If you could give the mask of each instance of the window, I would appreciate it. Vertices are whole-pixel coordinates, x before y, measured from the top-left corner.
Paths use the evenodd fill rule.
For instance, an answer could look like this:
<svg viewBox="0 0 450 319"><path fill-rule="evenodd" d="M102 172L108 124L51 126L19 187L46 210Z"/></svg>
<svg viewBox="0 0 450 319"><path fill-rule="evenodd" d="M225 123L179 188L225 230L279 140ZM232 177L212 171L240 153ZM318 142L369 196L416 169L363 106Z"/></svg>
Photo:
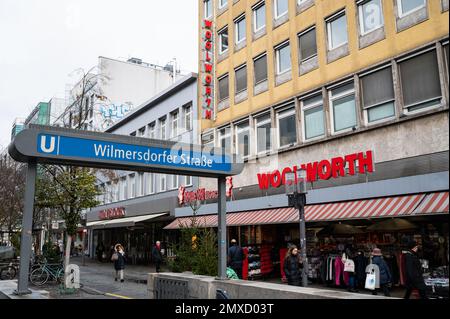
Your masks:
<svg viewBox="0 0 450 319"><path fill-rule="evenodd" d="M250 154L250 130L249 123L247 120L246 122L240 123L236 125L236 148L237 154L239 154L244 158L248 157Z"/></svg>
<svg viewBox="0 0 450 319"><path fill-rule="evenodd" d="M185 176L185 186L191 186L192 184L192 176Z"/></svg>
<svg viewBox="0 0 450 319"><path fill-rule="evenodd" d="M437 54L435 50L431 51L427 52L399 62L400 75L401 79L401 84L404 104L409 112L418 110L427 107L440 105L441 93L438 64L437 63Z"/></svg>
<svg viewBox="0 0 450 319"><path fill-rule="evenodd" d="M353 128L357 126L356 106L355 104L354 87L353 83L352 83L336 88L330 91L330 100L331 110L333 115L333 119L332 123L334 132L338 132Z"/></svg>
<svg viewBox="0 0 450 319"><path fill-rule="evenodd" d="M246 22L245 15L236 20L235 23L235 43L238 44L242 42L246 39Z"/></svg>
<svg viewBox="0 0 450 319"><path fill-rule="evenodd" d="M153 139L156 138L155 133L155 122L154 122L150 124L149 125L148 132L148 136Z"/></svg>
<svg viewBox="0 0 450 319"><path fill-rule="evenodd" d="M166 181L167 177L166 174L160 174L160 192L163 192L167 190L167 179Z"/></svg>
<svg viewBox="0 0 450 319"><path fill-rule="evenodd" d="M212 2L212 0L205 0L204 3L205 18L207 19L212 17L213 13Z"/></svg>
<svg viewBox="0 0 450 319"><path fill-rule="evenodd" d="M266 115L256 119L256 128L257 152L260 153L268 151L271 149L271 120L270 115Z"/></svg>
<svg viewBox="0 0 450 319"><path fill-rule="evenodd" d="M299 35L299 44L300 60L303 61L307 60L317 55L316 33L316 28L314 27L308 30L307 30Z"/></svg>
<svg viewBox="0 0 450 319"><path fill-rule="evenodd" d="M267 80L267 54L264 54L254 59L254 68L255 84L258 84Z"/></svg>
<svg viewBox="0 0 450 319"><path fill-rule="evenodd" d="M131 174L129 177L129 193L130 197L128 198L132 198L136 197L136 187L135 174Z"/></svg>
<svg viewBox="0 0 450 319"><path fill-rule="evenodd" d="M192 109L191 105L189 105L184 107L184 114L185 122L185 126L184 126L186 131L188 131L192 130Z"/></svg>
<svg viewBox="0 0 450 319"><path fill-rule="evenodd" d="M146 127L143 127L139 129L138 132L138 136L140 137L144 137L145 135Z"/></svg>
<svg viewBox="0 0 450 319"><path fill-rule="evenodd" d="M130 136L136 136L136 131L135 131L131 133L130 132Z"/></svg>
<svg viewBox="0 0 450 319"><path fill-rule="evenodd" d="M116 202L120 200L120 184L119 180L115 180L113 183L114 193L114 202Z"/></svg>
<svg viewBox="0 0 450 319"><path fill-rule="evenodd" d="M287 72L291 69L291 64L290 47L289 42L286 42L275 49L276 57L276 67L277 75Z"/></svg>
<svg viewBox="0 0 450 319"><path fill-rule="evenodd" d="M395 99L391 66L371 73L367 75L361 76L361 89L363 108L367 113L367 121L370 123L395 116Z"/></svg>
<svg viewBox="0 0 450 319"><path fill-rule="evenodd" d="M304 127L304 139L306 140L323 136L325 133L324 116L323 99L321 94L315 96L307 98L302 101L302 107Z"/></svg>
<svg viewBox="0 0 450 319"><path fill-rule="evenodd" d="M266 22L266 9L264 1L259 4L253 8L254 25L253 25L255 33L265 28Z"/></svg>
<svg viewBox="0 0 450 319"><path fill-rule="evenodd" d="M139 173L138 176L139 185L139 189L138 196L144 196L145 194L145 182L144 173Z"/></svg>
<svg viewBox="0 0 450 319"><path fill-rule="evenodd" d="M214 147L214 133L209 133L207 134L203 134L202 137L202 145L205 147Z"/></svg>
<svg viewBox="0 0 450 319"><path fill-rule="evenodd" d="M228 99L229 95L229 78L228 74L224 76L220 78L219 77L218 83L219 81L219 90L218 95L219 101L224 101L222 100Z"/></svg>
<svg viewBox="0 0 450 319"><path fill-rule="evenodd" d="M228 2L228 0L219 0L219 8L222 8L226 6Z"/></svg>
<svg viewBox="0 0 450 319"><path fill-rule="evenodd" d="M332 50L347 43L348 42L347 27L347 21L346 16L344 11L331 18L327 21L328 43L329 50Z"/></svg>
<svg viewBox="0 0 450 319"><path fill-rule="evenodd" d="M295 108L290 108L290 109L277 113L278 123L278 137L279 147L284 147L293 145L297 142L296 125L296 121Z"/></svg>
<svg viewBox="0 0 450 319"><path fill-rule="evenodd" d="M160 138L163 140L167 139L166 138L166 120L167 119L164 118L160 119Z"/></svg>
<svg viewBox="0 0 450 319"><path fill-rule="evenodd" d="M178 111L171 113L171 137L175 137L178 136Z"/></svg>
<svg viewBox="0 0 450 319"><path fill-rule="evenodd" d="M154 194L155 192L155 174L153 173L148 173L147 176L147 194Z"/></svg>
<svg viewBox="0 0 450 319"><path fill-rule="evenodd" d="M274 0L274 13L275 19L277 19L286 14L287 14L288 10L288 0Z"/></svg>
<svg viewBox="0 0 450 319"><path fill-rule="evenodd" d="M121 200L126 200L128 197L128 193L127 180L126 176L121 178Z"/></svg>
<svg viewBox="0 0 450 319"><path fill-rule="evenodd" d="M399 13L399 17L402 17L409 14L422 8L426 6L426 0L397 0L397 4Z"/></svg>
<svg viewBox="0 0 450 319"><path fill-rule="evenodd" d="M177 175L171 175L171 181L172 189L177 189L179 185L178 186L179 182L179 176Z"/></svg>
<svg viewBox="0 0 450 319"><path fill-rule="evenodd" d="M364 35L381 27L384 25L382 7L381 0L370 0L366 1L360 1L358 4L359 16L361 35Z"/></svg>
<svg viewBox="0 0 450 319"><path fill-rule="evenodd" d="M111 182L107 182L105 186L105 203L111 203L111 197L112 191L111 186Z"/></svg>
<svg viewBox="0 0 450 319"><path fill-rule="evenodd" d="M235 70L235 84L236 94L246 90L247 88L247 70L246 65L242 65L244 66L241 66Z"/></svg>
<svg viewBox="0 0 450 319"><path fill-rule="evenodd" d="M225 152L226 153L231 153L231 129L232 128L228 127L219 130L219 138L220 146Z"/></svg>
<svg viewBox="0 0 450 319"><path fill-rule="evenodd" d="M225 53L228 49L228 28L224 28L218 32L219 38L219 54L221 54Z"/></svg>
<svg viewBox="0 0 450 319"><path fill-rule="evenodd" d="M443 43L444 54L445 58L445 63L447 67L447 75L448 77L449 65L449 42L445 42L447 43Z"/></svg>

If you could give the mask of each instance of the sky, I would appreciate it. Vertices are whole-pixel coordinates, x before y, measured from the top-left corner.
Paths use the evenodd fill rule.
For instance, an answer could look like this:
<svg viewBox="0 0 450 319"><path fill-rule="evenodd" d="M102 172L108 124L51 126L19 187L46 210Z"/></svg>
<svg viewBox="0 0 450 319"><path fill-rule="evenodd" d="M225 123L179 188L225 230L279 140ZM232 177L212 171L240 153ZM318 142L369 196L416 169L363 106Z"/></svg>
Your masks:
<svg viewBox="0 0 450 319"><path fill-rule="evenodd" d="M99 56L123 60L133 57L141 58L145 62L164 65L175 57L182 70L197 72L197 19L198 13L197 0L33 0L0 0L0 150L10 143L12 125L16 117L26 118L39 102L47 102L53 97L64 97L66 84L75 82L74 71L80 68L87 70L96 65Z"/></svg>

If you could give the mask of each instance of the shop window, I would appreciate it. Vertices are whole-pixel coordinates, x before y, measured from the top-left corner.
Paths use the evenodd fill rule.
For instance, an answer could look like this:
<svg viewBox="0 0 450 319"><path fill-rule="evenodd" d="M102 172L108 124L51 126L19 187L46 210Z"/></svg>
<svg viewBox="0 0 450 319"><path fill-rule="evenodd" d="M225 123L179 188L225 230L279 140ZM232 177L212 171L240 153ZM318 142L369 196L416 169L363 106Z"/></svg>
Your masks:
<svg viewBox="0 0 450 319"><path fill-rule="evenodd" d="M437 60L437 54L435 50L433 50L399 61L398 65L400 70L401 84L402 89L404 106L408 112L412 112L435 106L439 106L442 94L441 91L438 65Z"/></svg>
<svg viewBox="0 0 450 319"><path fill-rule="evenodd" d="M391 118L395 116L395 99L391 66L377 71L361 76L361 91L363 107L367 121L370 123Z"/></svg>
<svg viewBox="0 0 450 319"><path fill-rule="evenodd" d="M382 5L381 0L364 0L366 1L361 1L357 3L358 7L360 26L360 34L363 35L367 34L382 27L383 27L384 23Z"/></svg>
<svg viewBox="0 0 450 319"><path fill-rule="evenodd" d="M324 136L325 132L325 119L324 114L323 99L321 94L302 100L302 108L304 127L304 139L307 140Z"/></svg>
<svg viewBox="0 0 450 319"><path fill-rule="evenodd" d="M254 59L254 67L255 85L256 85L263 82L267 80L267 54L264 53L264 54Z"/></svg>
<svg viewBox="0 0 450 319"><path fill-rule="evenodd" d="M246 40L246 22L245 15L244 15L235 20L235 43L238 44Z"/></svg>
<svg viewBox="0 0 450 319"><path fill-rule="evenodd" d="M275 19L278 19L288 13L288 0L274 0L274 15Z"/></svg>
<svg viewBox="0 0 450 319"><path fill-rule="evenodd" d="M246 122L240 123L236 125L236 150L237 154L240 154L244 159L248 157L250 154L250 130L249 123L247 120Z"/></svg>
<svg viewBox="0 0 450 319"><path fill-rule="evenodd" d="M166 138L166 118L163 118L159 120L160 122L160 136L161 140L165 140Z"/></svg>
<svg viewBox="0 0 450 319"><path fill-rule="evenodd" d="M277 75L287 72L291 70L291 62L290 47L289 42L286 42L275 48L276 62L276 69Z"/></svg>
<svg viewBox="0 0 450 319"><path fill-rule="evenodd" d="M266 152L271 150L271 128L272 128L270 115L266 115L256 119L256 132L257 148L257 152L258 154Z"/></svg>
<svg viewBox="0 0 450 319"><path fill-rule="evenodd" d="M237 94L246 90L247 90L247 69L246 64L235 69L235 86L236 94Z"/></svg>
<svg viewBox="0 0 450 319"><path fill-rule="evenodd" d="M347 21L345 11L343 11L330 18L325 22L327 22L328 44L328 49L331 50L335 49L348 43L347 25Z"/></svg>
<svg viewBox="0 0 450 319"><path fill-rule="evenodd" d="M397 0L397 2L399 17L403 17L414 12L423 8L426 6L426 0Z"/></svg>
<svg viewBox="0 0 450 319"><path fill-rule="evenodd" d="M291 108L277 113L278 127L278 140L280 148L286 147L294 145L297 141L296 124L296 119L295 108Z"/></svg>
<svg viewBox="0 0 450 319"><path fill-rule="evenodd" d="M257 5L253 8L253 12L254 24L253 23L254 33L256 33L265 28L266 24L266 7L264 1L261 2L261 3Z"/></svg>
<svg viewBox="0 0 450 319"><path fill-rule="evenodd" d="M329 91L330 98L330 102L332 117L333 118L332 123L333 132L336 133L345 131L357 128L357 120L355 99L354 88L354 84L350 83L336 88Z"/></svg>
<svg viewBox="0 0 450 319"><path fill-rule="evenodd" d="M220 102L229 98L229 78L228 74L218 79L219 89L218 96Z"/></svg>
<svg viewBox="0 0 450 319"><path fill-rule="evenodd" d="M225 152L226 153L231 153L231 129L230 127L226 127L219 130L219 138L220 146Z"/></svg>
<svg viewBox="0 0 450 319"><path fill-rule="evenodd" d="M218 32L219 42L219 54L223 54L228 51L228 29L226 26L225 28L221 30Z"/></svg>
<svg viewBox="0 0 450 319"><path fill-rule="evenodd" d="M316 28L314 27L308 30L307 30L299 35L299 43L300 61L302 62L317 56L316 32Z"/></svg>
<svg viewBox="0 0 450 319"><path fill-rule="evenodd" d="M208 19L212 17L213 13L213 11L212 0L205 0L204 3L204 8L205 18Z"/></svg>

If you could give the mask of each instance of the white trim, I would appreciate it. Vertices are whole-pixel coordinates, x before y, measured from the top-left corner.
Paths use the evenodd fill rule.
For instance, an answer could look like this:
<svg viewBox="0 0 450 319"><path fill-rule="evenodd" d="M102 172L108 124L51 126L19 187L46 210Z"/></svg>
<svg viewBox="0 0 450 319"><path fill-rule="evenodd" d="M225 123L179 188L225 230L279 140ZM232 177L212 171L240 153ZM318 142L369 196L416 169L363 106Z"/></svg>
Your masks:
<svg viewBox="0 0 450 319"><path fill-rule="evenodd" d="M218 53L219 51L219 55L221 55L227 52L228 52L230 44L229 41L228 25L217 32L219 41L218 44L219 48ZM228 41L228 45L226 49L224 50L222 50L222 37L225 31L226 31L226 33Z"/></svg>
<svg viewBox="0 0 450 319"><path fill-rule="evenodd" d="M283 48L289 47L289 55L290 61L292 57L291 54L290 44L289 39L281 44L277 45L275 48L276 68L276 75L280 75L288 72L292 70L292 63L289 64L291 64L289 68L285 70L280 71L280 65L279 61L280 57L280 50L285 49Z"/></svg>
<svg viewBox="0 0 450 319"><path fill-rule="evenodd" d="M419 10L426 7L427 3L427 0L423 0L424 4L413 9L407 12L403 12L402 7L402 1L405 1L403 0L397 0L398 14L400 19Z"/></svg>
<svg viewBox="0 0 450 319"><path fill-rule="evenodd" d="M204 15L205 19L209 19L213 17L213 0L204 0ZM207 6L207 2L209 2L211 5L211 11L210 15L206 16L207 9L206 11Z"/></svg>
<svg viewBox="0 0 450 319"><path fill-rule="evenodd" d="M248 143L249 141L248 148L248 155L241 154L244 160L251 156L251 146L250 131L251 127L249 122L248 119L243 121L242 121L239 123L235 124L235 138L236 144L240 144L239 143L239 139L238 136L240 133L248 131L248 138L249 136ZM237 145L235 149L236 149L236 154L240 154L238 145ZM242 128L243 127L239 127L240 124L246 124L246 126Z"/></svg>
<svg viewBox="0 0 450 319"><path fill-rule="evenodd" d="M384 27L384 20L383 7L382 0L362 0L357 3L359 16L360 30L360 35L363 36L375 31L383 27ZM364 7L362 6L366 4L371 1L379 1L381 14L381 18L380 25L379 25L372 29L368 31L364 31L364 16L362 8Z"/></svg>
<svg viewBox="0 0 450 319"><path fill-rule="evenodd" d="M288 14L289 10L289 0L286 0L288 7L288 9L284 12L280 14L279 15L278 9L278 5L277 1L279 0L274 0L274 7L273 5L274 9L274 18L277 19L281 18L282 17L287 14Z"/></svg>
<svg viewBox="0 0 450 319"><path fill-rule="evenodd" d="M254 116L255 126L255 136L256 146L255 144L256 154L259 155L266 154L272 150L273 148L272 134L268 135L271 137L270 144L270 149L258 152L258 129L259 127L267 124L272 122L271 119L270 113L264 113L259 116L255 117ZM265 121L258 122L258 119L262 117L265 117L268 116L268 119L264 120ZM272 128L272 124L270 129L271 130Z"/></svg>
<svg viewBox="0 0 450 319"><path fill-rule="evenodd" d="M303 142L310 142L316 140L322 139L326 135L325 128L326 130L325 123L325 117L324 100L322 92L320 91L321 92L317 92L309 94L309 95L302 98L300 103L301 105L301 110L302 136ZM324 113L323 119L324 133L321 135L316 136L311 138L307 138L306 135L306 120L305 111L307 111L311 109L318 108L318 107L322 107L323 115ZM309 104L310 105L305 106L304 101L311 98L315 97L317 96L321 96L321 100L317 102Z"/></svg>
<svg viewBox="0 0 450 319"><path fill-rule="evenodd" d="M219 9L221 9L225 8L228 4L228 0L218 0L218 5ZM222 1L225 1L224 5L223 3L222 5Z"/></svg>
<svg viewBox="0 0 450 319"><path fill-rule="evenodd" d="M331 27L331 23L343 17L347 18L346 17L346 13L345 9L341 11L326 19L327 34L328 42L328 51L330 51L338 48L344 45L349 43L348 34L349 30L348 29L348 21L346 18L346 24L347 40L344 42L340 43L335 46L331 46L333 45Z"/></svg>
<svg viewBox="0 0 450 319"><path fill-rule="evenodd" d="M265 1L263 0L252 7L253 17L253 32L256 33L261 30L265 28L267 23L266 22L266 13L264 16L264 25L257 29L257 18L256 11L262 8L263 7L265 7Z"/></svg>
<svg viewBox="0 0 450 319"><path fill-rule="evenodd" d="M345 133L353 131L353 127L347 128L342 130L336 131L335 132L334 117L334 108L333 101L349 96L354 95L355 104L356 122L355 126L354 127L358 127L358 121L357 116L356 103L355 86L353 86L353 89L345 91L337 95L333 95L332 93L332 89L328 89L328 97L330 109L330 122L331 131L332 135L336 135ZM343 86L347 85L347 83L342 85Z"/></svg>
<svg viewBox="0 0 450 319"><path fill-rule="evenodd" d="M245 41L246 39L247 30L246 26L246 20L245 13L241 15L234 20L235 32L235 43L236 45L241 43ZM240 40L238 39L239 33L239 23L241 22L244 21L245 31L244 38Z"/></svg>
<svg viewBox="0 0 450 319"><path fill-rule="evenodd" d="M378 124L389 121L393 119L395 119L397 111L396 110L396 105L395 100L390 100L392 101L388 101L375 105L371 106L365 109L363 109L364 115L364 120L366 125L369 126L375 125ZM389 103L392 103L393 105L394 110L394 114L395 115L380 119L379 119L375 121L369 122L369 118L368 114L370 109L382 106Z"/></svg>
<svg viewBox="0 0 450 319"><path fill-rule="evenodd" d="M291 107L276 112L277 129L277 136L278 148L281 149L287 148L292 146L298 144L297 135L297 122L295 105L291 105ZM292 144L282 145L281 144L280 125L280 120L291 116L294 115L295 121L295 126L296 128L295 133L295 137L296 141Z"/></svg>

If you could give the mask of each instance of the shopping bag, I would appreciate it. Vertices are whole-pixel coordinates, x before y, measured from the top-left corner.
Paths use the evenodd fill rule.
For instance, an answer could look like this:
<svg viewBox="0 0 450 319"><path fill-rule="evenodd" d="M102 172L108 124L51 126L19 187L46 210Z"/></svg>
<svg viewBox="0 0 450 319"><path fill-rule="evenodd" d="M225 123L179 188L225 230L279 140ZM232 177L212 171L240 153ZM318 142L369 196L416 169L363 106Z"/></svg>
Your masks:
<svg viewBox="0 0 450 319"><path fill-rule="evenodd" d="M375 290L376 286L376 278L375 274L371 273L368 273L366 277L365 286L365 288L371 290Z"/></svg>

